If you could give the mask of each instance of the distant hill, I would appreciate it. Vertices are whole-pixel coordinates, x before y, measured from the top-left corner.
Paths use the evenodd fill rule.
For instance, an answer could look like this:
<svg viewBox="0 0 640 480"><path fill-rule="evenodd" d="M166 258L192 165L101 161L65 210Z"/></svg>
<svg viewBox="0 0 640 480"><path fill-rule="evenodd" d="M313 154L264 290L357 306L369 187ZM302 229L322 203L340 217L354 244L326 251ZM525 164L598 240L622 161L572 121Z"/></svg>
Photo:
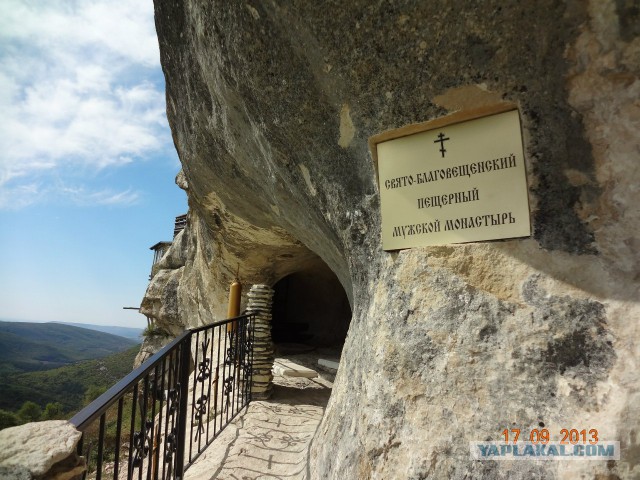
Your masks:
<svg viewBox="0 0 640 480"><path fill-rule="evenodd" d="M119 352L131 347L139 342L123 337L88 329L61 324L50 323L0 322L0 376L15 373L55 368L80 361L103 357L113 353Z"/></svg>
<svg viewBox="0 0 640 480"><path fill-rule="evenodd" d="M115 326L94 325L82 323L64 322L51 322L55 323L73 326L98 331L131 339L141 343L142 339L143 328L138 328Z"/></svg>
<svg viewBox="0 0 640 480"><path fill-rule="evenodd" d="M107 389L129 373L133 367L134 358L140 349L137 345L124 351L98 359L90 360L59 368L49 370L18 374L0 377L0 409L15 411L19 409L25 401L30 400L44 408L47 403L59 402L67 414L77 411L83 406L84 396L89 387L97 387Z"/></svg>

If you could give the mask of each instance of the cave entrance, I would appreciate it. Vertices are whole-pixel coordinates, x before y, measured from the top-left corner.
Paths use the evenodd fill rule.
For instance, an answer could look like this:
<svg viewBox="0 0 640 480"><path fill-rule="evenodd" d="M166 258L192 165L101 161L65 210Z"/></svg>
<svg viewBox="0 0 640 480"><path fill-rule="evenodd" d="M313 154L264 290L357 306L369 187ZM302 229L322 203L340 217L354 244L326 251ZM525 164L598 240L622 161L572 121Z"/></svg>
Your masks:
<svg viewBox="0 0 640 480"><path fill-rule="evenodd" d="M347 334L352 314L347 295L336 275L324 262L319 261L313 265L288 275L277 282L274 286L272 329L272 338L278 353L283 355L314 351L336 363L339 359Z"/></svg>

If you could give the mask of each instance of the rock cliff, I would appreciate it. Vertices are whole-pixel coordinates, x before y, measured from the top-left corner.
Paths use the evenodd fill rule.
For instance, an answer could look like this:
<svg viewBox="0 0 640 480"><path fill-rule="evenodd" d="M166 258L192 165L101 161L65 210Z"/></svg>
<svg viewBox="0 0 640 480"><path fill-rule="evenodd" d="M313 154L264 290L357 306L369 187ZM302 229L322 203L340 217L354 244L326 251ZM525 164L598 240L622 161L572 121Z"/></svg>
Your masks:
<svg viewBox="0 0 640 480"><path fill-rule="evenodd" d="M636 4L619 0L508 2L351 1L347 2L156 0L156 23L167 88L167 113L183 168L177 180L189 197L188 225L164 257L143 301L142 311L169 333L225 317L227 288L238 268L242 282L273 285L287 275L327 265L337 276L350 302L352 316L331 400L310 452L313 478L367 479L423 478L632 478L640 474L639 282L640 174L638 167L640 114L640 15ZM505 101L517 104L522 119L533 230L531 238L411 249L389 253L381 250L379 194L367 139L374 134L456 111ZM500 440L504 428L548 428L557 441L561 428L598 428L601 439L621 441L622 455L620 462L476 462L469 457L469 441Z"/></svg>

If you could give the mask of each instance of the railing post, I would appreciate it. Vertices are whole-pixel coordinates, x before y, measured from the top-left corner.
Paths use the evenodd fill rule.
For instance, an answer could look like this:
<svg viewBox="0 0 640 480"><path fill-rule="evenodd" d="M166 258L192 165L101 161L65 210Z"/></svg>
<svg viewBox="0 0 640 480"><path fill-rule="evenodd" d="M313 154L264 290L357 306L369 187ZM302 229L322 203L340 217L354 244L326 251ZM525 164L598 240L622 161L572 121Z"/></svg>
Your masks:
<svg viewBox="0 0 640 480"><path fill-rule="evenodd" d="M179 480L183 479L185 447L186 442L187 422L188 391L189 383L189 371L191 356L191 339L192 335L190 333L184 340L181 346L180 373L179 382L180 380L180 399L179 408L178 441L176 456L175 478Z"/></svg>

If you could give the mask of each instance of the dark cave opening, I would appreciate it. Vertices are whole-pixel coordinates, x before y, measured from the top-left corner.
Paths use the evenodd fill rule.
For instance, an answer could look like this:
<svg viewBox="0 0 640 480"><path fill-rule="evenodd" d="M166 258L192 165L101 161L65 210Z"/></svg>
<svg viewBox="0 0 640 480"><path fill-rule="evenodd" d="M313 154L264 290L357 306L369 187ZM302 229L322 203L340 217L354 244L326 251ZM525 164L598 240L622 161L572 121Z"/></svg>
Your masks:
<svg viewBox="0 0 640 480"><path fill-rule="evenodd" d="M275 291L273 300L272 339L276 345L284 349L288 345L304 345L310 348L330 348L340 351L346 338L351 318L351 309L344 289L336 276L323 261L314 265L288 275L277 282L273 287Z"/></svg>

